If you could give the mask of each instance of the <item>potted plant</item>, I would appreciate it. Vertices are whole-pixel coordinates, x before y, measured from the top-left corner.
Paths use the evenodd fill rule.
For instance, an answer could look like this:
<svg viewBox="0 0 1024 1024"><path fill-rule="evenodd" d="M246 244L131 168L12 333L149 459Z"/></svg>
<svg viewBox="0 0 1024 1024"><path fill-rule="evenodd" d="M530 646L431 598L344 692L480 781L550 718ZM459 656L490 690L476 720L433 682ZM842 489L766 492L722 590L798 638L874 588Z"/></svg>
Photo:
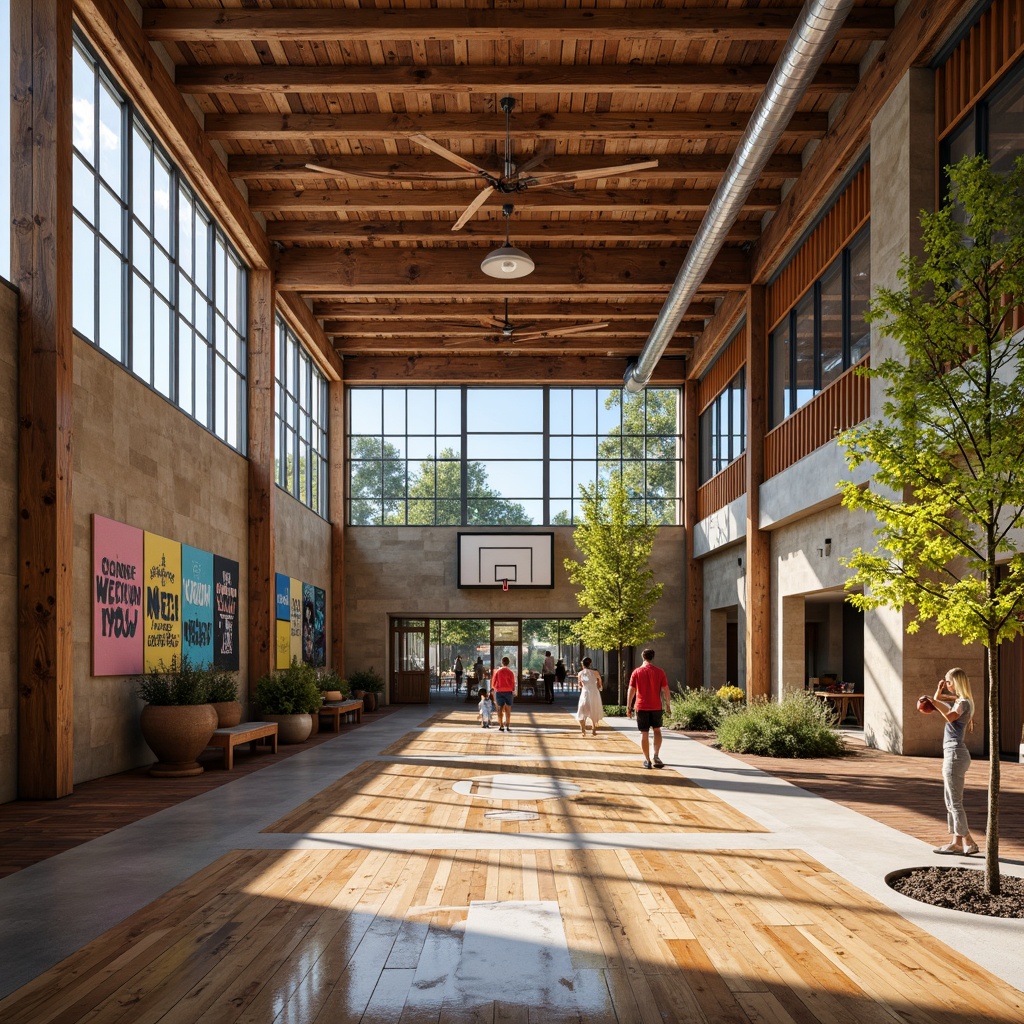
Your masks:
<svg viewBox="0 0 1024 1024"><path fill-rule="evenodd" d="M314 716L323 703L313 667L293 658L292 664L281 672L263 677L257 682L253 700L259 709L261 720L279 723L278 739L282 743L301 743L306 741L312 733Z"/></svg>
<svg viewBox="0 0 1024 1024"><path fill-rule="evenodd" d="M149 773L158 777L183 777L201 774L204 769L196 760L199 754L207 745L217 726L217 715L209 700L209 676L207 670L193 665L185 654L179 659L173 657L169 669L163 665L135 679L137 696L147 703L140 716L140 725L144 739L157 758Z"/></svg>
<svg viewBox="0 0 1024 1024"><path fill-rule="evenodd" d="M357 697L362 691L364 702L364 709L369 712L376 710L380 696L384 690L384 680L372 667L367 670L357 671L349 676L349 681L353 697Z"/></svg>
<svg viewBox="0 0 1024 1024"><path fill-rule="evenodd" d="M348 680L341 677L334 671L327 671L319 674L317 681L324 702L332 702L347 699L350 692L350 684Z"/></svg>
<svg viewBox="0 0 1024 1024"><path fill-rule="evenodd" d="M218 669L211 665L208 669L208 690L209 700L217 715L219 729L241 724L242 706L238 698L237 683L232 672Z"/></svg>

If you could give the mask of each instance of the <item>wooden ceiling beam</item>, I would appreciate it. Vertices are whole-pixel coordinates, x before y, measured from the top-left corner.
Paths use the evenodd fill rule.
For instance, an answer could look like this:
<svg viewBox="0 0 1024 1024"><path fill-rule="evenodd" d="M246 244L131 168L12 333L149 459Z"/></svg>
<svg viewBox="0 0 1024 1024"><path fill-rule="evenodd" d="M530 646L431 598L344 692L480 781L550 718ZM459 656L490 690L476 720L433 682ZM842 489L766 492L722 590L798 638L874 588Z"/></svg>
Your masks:
<svg viewBox="0 0 1024 1024"><path fill-rule="evenodd" d="M410 135L426 134L439 140L476 139L504 140L504 120L498 110L491 116L479 113L422 114L397 112L314 114L308 113L206 114L205 135L219 141L282 141L307 143L312 139L361 141L407 139ZM706 140L738 139L747 126L751 111L721 112L629 113L546 113L521 111L515 116L514 138L528 138L602 142L608 139L659 140L677 141L680 137ZM797 112L783 131L783 139L818 139L828 128L828 113Z"/></svg>
<svg viewBox="0 0 1024 1024"><path fill-rule="evenodd" d="M143 29L151 40L198 43L275 41L360 42L399 41L421 43L426 42L533 41L556 42L561 38L617 42L623 39L686 43L690 42L785 41L796 22L800 8L796 5L789 8L760 9L738 8L674 8L669 18L664 10L623 8L554 10L516 9L513 18L508 10L308 9L271 10L267 9L142 10ZM879 8L859 8L852 10L838 32L838 40L877 40L886 38L893 26L893 11Z"/></svg>
<svg viewBox="0 0 1024 1024"><path fill-rule="evenodd" d="M500 330L483 323L475 325L458 313L449 313L453 320L439 322L394 320L388 321L348 320L324 320L323 333L328 337L349 339L362 338L400 338L417 339L444 338L469 340L500 335ZM520 310L509 317L513 324L530 324L533 330L555 330L579 324L606 322L595 313L580 310L566 323L553 322L545 318L539 321L533 311ZM653 324L653 319L609 320L606 327L587 333L587 338L632 337L647 337ZM496 304L497 316L493 310L490 319L500 319L500 310Z"/></svg>
<svg viewBox="0 0 1024 1024"><path fill-rule="evenodd" d="M768 225L754 257L754 283L765 284L801 236L842 177L853 165L868 143L872 123L877 113L910 68L927 64L957 24L970 14L972 6L956 0L913 0L906 7L889 39L879 48L858 86L849 98L811 157L804 171Z"/></svg>
<svg viewBox="0 0 1024 1024"><path fill-rule="evenodd" d="M358 154L347 155L299 154L230 155L228 159L228 172L234 179L249 180L325 181L322 171L306 168L308 163L335 168L340 180L359 180L364 175L371 178L388 178L399 181L408 176L423 179L434 175L439 182L451 178L454 170L451 164L432 156L376 154ZM657 154L658 166L655 173L658 178L704 178L713 183L720 181L731 159L731 154L692 153L688 154ZM607 166L610 160L623 163L648 158L644 153L607 153L605 154L551 155L535 169L544 173L563 173ZM800 176L803 161L799 154L774 154L761 172L762 183L773 183ZM517 163L522 163L534 156L533 152L516 154ZM499 157L494 158L494 174L500 174Z"/></svg>
<svg viewBox="0 0 1024 1024"><path fill-rule="evenodd" d="M275 283L280 291L371 294L415 294L435 292L505 297L509 283L487 277L480 272L478 251L463 249L414 249L356 250L289 249L277 257ZM685 246L672 250L562 249L551 253L552 259L541 259L529 279L529 294L563 295L590 293L607 296L623 293L663 295L671 286L686 255ZM745 288L749 281L748 254L735 248L725 248L715 258L701 286L706 290L727 291Z"/></svg>
<svg viewBox="0 0 1024 1024"><path fill-rule="evenodd" d="M354 319L378 322L428 320L441 318L489 321L501 316L504 310L500 302L477 303L448 300L441 302L409 301L374 302L357 300L346 301L314 300L312 311L315 318L341 322ZM525 320L541 317L550 320L578 320L584 316L600 320L633 319L655 319L661 310L661 304L638 301L601 302L594 299L589 300L583 313L580 307L568 301L546 302L533 301L531 296L514 295L508 292L510 314ZM688 308L682 322L702 321L715 315L715 303L694 301ZM507 288L511 289L515 282L510 282Z"/></svg>
<svg viewBox="0 0 1024 1024"><path fill-rule="evenodd" d="M774 65L696 64L659 64L490 65L425 66L421 65L178 65L175 82L182 93L199 95L288 95L303 94L376 95L384 91L407 94L436 93L465 95L526 92L533 96L559 95L572 92L598 92L616 95L697 91L708 95L743 94L760 96L772 75ZM809 96L849 92L858 84L857 65L827 64L822 66L807 89Z"/></svg>
<svg viewBox="0 0 1024 1024"><path fill-rule="evenodd" d="M457 235L453 235L450 222L405 219L392 221L288 220L274 220L267 224L267 235L271 240L289 243L334 243L345 244L399 241L409 243L454 242L481 242L492 246L504 233L504 224L481 213L461 228ZM591 218L584 220L538 220L518 217L514 222L514 233L517 244L536 242L579 242L583 236L591 243L687 242L692 240L701 222L696 218L634 221ZM734 242L754 241L760 237L761 228L758 220L736 221L728 231L727 240Z"/></svg>
<svg viewBox="0 0 1024 1024"><path fill-rule="evenodd" d="M252 210L262 212L310 212L314 211L372 213L381 211L459 214L481 190L477 187L468 189L323 189L249 191L249 203ZM582 188L566 191L536 187L506 196L494 189L493 201L499 206L505 202L512 202L516 208L551 213L570 213L589 210L622 213L668 212L680 210L703 214L714 198L714 189L616 189ZM745 210L765 212L776 209L781 199L780 191L775 189L753 189L744 202Z"/></svg>
<svg viewBox="0 0 1024 1024"><path fill-rule="evenodd" d="M337 354L345 358L354 355L429 354L450 353L454 355L475 353L494 354L501 352L526 353L542 355L563 354L580 354L598 356L636 357L642 346L642 341L636 338L611 338L577 337L533 339L522 341L510 341L499 334L491 334L472 339L438 339L434 341L398 337L382 339L336 339ZM689 355L693 348L693 337L682 336L673 340L666 352L675 355Z"/></svg>
<svg viewBox="0 0 1024 1024"><path fill-rule="evenodd" d="M491 353L476 355L437 355L381 357L377 355L344 357L346 384L458 384L466 382L536 385L545 383L621 385L630 359L554 353L548 356L518 355L513 353L502 355ZM655 368L651 383L658 385L680 385L686 377L686 359L666 356Z"/></svg>

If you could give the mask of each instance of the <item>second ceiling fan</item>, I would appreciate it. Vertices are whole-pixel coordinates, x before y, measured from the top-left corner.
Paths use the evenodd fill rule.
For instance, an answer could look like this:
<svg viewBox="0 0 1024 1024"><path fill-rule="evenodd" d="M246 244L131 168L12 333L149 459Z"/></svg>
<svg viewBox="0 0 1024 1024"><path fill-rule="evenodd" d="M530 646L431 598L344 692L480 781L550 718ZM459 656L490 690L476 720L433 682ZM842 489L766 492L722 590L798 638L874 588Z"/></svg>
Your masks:
<svg viewBox="0 0 1024 1024"><path fill-rule="evenodd" d="M510 127L511 113L515 106L514 98L507 96L500 100L500 108L505 114L505 141L503 167L500 174L496 174L447 148L426 135L416 134L408 136L411 141L443 158L466 172L464 177L484 179L486 185L467 207L452 226L453 231L459 231L493 195L507 196L534 187L543 188L574 185L578 181L620 176L658 167L657 159L576 171L527 173L548 155L541 153L520 166L515 163ZM358 170L345 172L320 164L307 163L307 167L320 172L342 177L359 174Z"/></svg>
<svg viewBox="0 0 1024 1024"><path fill-rule="evenodd" d="M450 321L448 325L463 328L474 328L479 327L482 334L499 333L501 341L513 344L524 341L566 337L607 328L609 322L594 322L541 329L534 323L525 323L513 324L509 317L508 298L504 299L504 315L500 321L496 318L485 324L470 324L463 322ZM473 344L473 340L462 339L451 342L453 346Z"/></svg>

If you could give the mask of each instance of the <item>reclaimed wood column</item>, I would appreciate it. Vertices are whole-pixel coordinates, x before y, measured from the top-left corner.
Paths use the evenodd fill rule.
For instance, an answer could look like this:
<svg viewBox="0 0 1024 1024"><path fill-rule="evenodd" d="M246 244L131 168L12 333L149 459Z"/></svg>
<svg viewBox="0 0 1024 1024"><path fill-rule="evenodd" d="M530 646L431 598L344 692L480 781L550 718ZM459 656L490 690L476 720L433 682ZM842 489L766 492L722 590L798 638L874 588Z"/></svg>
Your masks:
<svg viewBox="0 0 1024 1024"><path fill-rule="evenodd" d="M747 321L746 384L746 420L747 426L746 479L747 514L746 531L746 680L748 697L769 696L771 692L771 561L770 533L760 529L760 487L764 480L764 446L767 429L768 393L766 312L766 289L755 285L749 292Z"/></svg>
<svg viewBox="0 0 1024 1024"><path fill-rule="evenodd" d="M258 679L274 670L276 661L275 526L276 483L274 470L275 446L275 330L273 280L270 270L251 270L248 277L249 310L248 329L248 402L247 406L248 460L248 673L250 697Z"/></svg>
<svg viewBox="0 0 1024 1024"><path fill-rule="evenodd" d="M336 672L344 676L345 594L344 520L347 465L345 450L346 429L343 379L332 379L328 381L329 395L329 413L328 436L329 511L331 526L331 665Z"/></svg>
<svg viewBox="0 0 1024 1024"><path fill-rule="evenodd" d="M11 9L11 112L12 174L11 191L12 239L11 272L19 294L18 359L18 794L23 800L69 796L73 788L72 582L73 558L72 459L72 98L72 5L62 0L14 0Z"/></svg>
<svg viewBox="0 0 1024 1024"><path fill-rule="evenodd" d="M685 382L683 393L684 488L684 523L686 534L686 685L691 688L701 688L704 682L703 635L703 563L694 557L694 535L698 520L697 497L699 482L699 380L692 378Z"/></svg>

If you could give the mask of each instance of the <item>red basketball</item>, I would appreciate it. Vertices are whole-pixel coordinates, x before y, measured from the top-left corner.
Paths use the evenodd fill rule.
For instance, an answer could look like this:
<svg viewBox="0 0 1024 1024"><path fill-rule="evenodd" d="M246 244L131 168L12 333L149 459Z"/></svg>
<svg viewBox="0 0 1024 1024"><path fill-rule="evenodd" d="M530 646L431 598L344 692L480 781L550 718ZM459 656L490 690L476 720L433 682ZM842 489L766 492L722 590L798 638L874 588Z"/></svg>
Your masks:
<svg viewBox="0 0 1024 1024"><path fill-rule="evenodd" d="M923 695L917 699L917 710L924 713L933 713L935 709L934 708L929 697Z"/></svg>

